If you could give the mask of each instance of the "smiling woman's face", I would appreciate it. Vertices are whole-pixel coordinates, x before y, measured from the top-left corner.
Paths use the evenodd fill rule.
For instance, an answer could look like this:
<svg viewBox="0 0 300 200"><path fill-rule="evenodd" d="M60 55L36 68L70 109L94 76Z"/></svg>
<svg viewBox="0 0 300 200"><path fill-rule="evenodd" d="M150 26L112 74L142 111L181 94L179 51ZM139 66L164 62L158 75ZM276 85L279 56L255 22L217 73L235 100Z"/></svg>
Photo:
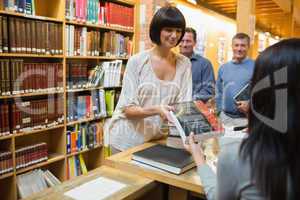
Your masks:
<svg viewBox="0 0 300 200"><path fill-rule="evenodd" d="M166 47L167 48L171 48L175 47L179 40L182 34L182 30L179 28L169 27L165 27L161 30L160 37L160 46Z"/></svg>

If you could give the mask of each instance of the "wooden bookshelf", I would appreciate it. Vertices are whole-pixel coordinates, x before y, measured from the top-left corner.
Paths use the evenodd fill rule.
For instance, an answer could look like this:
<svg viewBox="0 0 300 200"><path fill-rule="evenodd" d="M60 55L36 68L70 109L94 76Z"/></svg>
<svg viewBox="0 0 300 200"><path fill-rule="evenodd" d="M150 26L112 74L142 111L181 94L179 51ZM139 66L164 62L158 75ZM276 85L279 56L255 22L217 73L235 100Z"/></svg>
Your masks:
<svg viewBox="0 0 300 200"><path fill-rule="evenodd" d="M89 59L104 60L128 60L128 58L127 57L123 58L125 57L117 57L101 56L68 56L65 58L70 59Z"/></svg>
<svg viewBox="0 0 300 200"><path fill-rule="evenodd" d="M67 123L67 126L72 126L72 125L84 123L89 122L96 120L104 119L104 117L93 117L91 118L85 118L74 121L71 121Z"/></svg>
<svg viewBox="0 0 300 200"><path fill-rule="evenodd" d="M87 148L83 150L76 152L68 154L67 153L67 157L69 157L81 154L94 150L102 147L102 144L98 144L96 145L92 148Z"/></svg>
<svg viewBox="0 0 300 200"><path fill-rule="evenodd" d="M0 180L3 179L10 177L11 177L15 174L12 172L8 173L7 173L0 175Z"/></svg>
<svg viewBox="0 0 300 200"><path fill-rule="evenodd" d="M58 94L62 94L65 92L63 91L53 91L49 92L36 92L20 94L14 95L4 96L0 96L0 99L9 99L18 98L27 97L40 96L51 95Z"/></svg>
<svg viewBox="0 0 300 200"><path fill-rule="evenodd" d="M33 134L41 133L46 132L52 130L59 129L64 127L64 124L59 124L61 125L57 125L52 127L47 128L39 129L28 131L27 131L16 133L14 135L15 139L17 137L20 137Z"/></svg>
<svg viewBox="0 0 300 200"><path fill-rule="evenodd" d="M68 24L80 26L90 27L100 29L116 31L121 32L128 33L132 33L133 35L134 31L134 30L123 28L117 27L113 27L104 25L100 25L87 23L72 21L66 21L66 24Z"/></svg>
<svg viewBox="0 0 300 200"><path fill-rule="evenodd" d="M6 11L0 10L0 14L4 15L13 16L25 18L29 19L38 20L53 22L57 22L62 23L65 21L55 18L48 17L42 16L38 16L28 15L20 13L18 13L10 11Z"/></svg>
<svg viewBox="0 0 300 200"><path fill-rule="evenodd" d="M9 134L11 135L0 136L0 140L11 139L13 136L13 134Z"/></svg>
<svg viewBox="0 0 300 200"><path fill-rule="evenodd" d="M17 176L35 169L41 168L50 170L56 177L62 181L67 181L67 172L66 168L69 157L81 154L86 164L88 170L92 170L98 167L102 164L104 158L103 141L94 147L70 154L67 154L66 146L67 142L66 136L67 128L77 124L96 121L102 125L105 119L111 118L109 117L86 118L70 122L67 122L67 101L68 93L91 91L98 89L111 90L120 90L123 86L111 87L81 88L75 89L67 89L67 62L85 62L93 64L106 61L122 60L124 64L128 61L129 57L105 56L67 56L66 35L65 30L67 25L73 25L76 27L86 27L90 30L93 30L102 33L110 31L114 31L127 37L133 42L133 52L135 51L136 37L136 25L132 28L126 28L116 25L109 26L90 23L84 23L73 20L67 20L65 16L66 0L34 0L36 9L34 15L31 15L5 10L3 1L0 2L0 15L9 18L17 18L24 21L30 21L49 22L62 27L62 44L63 54L53 54L13 53L9 53L11 50L5 53L0 53L0 59L5 60L23 60L29 63L57 63L62 64L63 86L63 90L52 90L41 92L37 92L0 96L0 105L3 102L8 103L11 110L15 98L27 99L31 102L31 99L43 99L50 95L59 96L63 96L64 121L57 125L50 127L16 133L4 136L0 136L0 146L5 150L12 152L13 170L14 171L0 175L0 187L1 199L6 200L15 200L19 199L17 189ZM50 152L48 160L43 162L32 165L25 168L16 169L16 149L23 147L39 143L46 142L48 146L48 152ZM134 8L134 21L136 24L137 15L136 2L128 0L108 0L112 2L125 6ZM13 118L12 113L9 117ZM13 121L10 118L10 124ZM11 26L8 22L7 26Z"/></svg>
<svg viewBox="0 0 300 200"><path fill-rule="evenodd" d="M57 59L61 58L61 59L65 57L62 55L52 55L36 54L30 54L14 53L0 53L0 57L18 57L23 58L21 57L26 58L57 58Z"/></svg>
<svg viewBox="0 0 300 200"><path fill-rule="evenodd" d="M77 92L89 91L101 89L119 89L123 87L121 86L116 86L112 87L102 87L86 88L70 89L67 90L68 93Z"/></svg>

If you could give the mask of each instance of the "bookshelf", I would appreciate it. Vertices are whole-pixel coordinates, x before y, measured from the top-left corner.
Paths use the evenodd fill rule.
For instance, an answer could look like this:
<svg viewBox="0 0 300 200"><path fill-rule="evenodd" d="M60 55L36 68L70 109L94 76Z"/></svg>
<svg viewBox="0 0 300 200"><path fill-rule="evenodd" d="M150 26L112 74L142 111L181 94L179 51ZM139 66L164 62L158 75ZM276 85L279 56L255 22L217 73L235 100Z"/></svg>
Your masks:
<svg viewBox="0 0 300 200"><path fill-rule="evenodd" d="M136 38L135 32L136 28L135 23L137 16L136 2L127 0L109 0L100 2L110 2L110 12L103 21L87 20L90 15L86 14L87 19L70 18L67 10L67 4L72 0L33 0L35 9L26 8L21 12L17 11L19 5L6 5L7 2L17 2L19 1L1 0L0 5L0 59L5 64L0 64L0 71L2 75L0 83L0 125L7 126L8 130L0 129L0 152L11 152L11 158L12 170L5 173L0 173L0 187L1 199L15 200L20 199L17 187L17 176L36 169L46 169L53 173L60 181L68 181L68 158L81 155L88 171L100 166L104 160L103 139L103 122L111 116L88 116L68 121L68 101L69 95L88 96L93 92L100 90L121 92L122 85L78 87L69 87L68 76L70 63L85 63L89 70L103 62L113 62L118 59L123 62L122 71L130 55L135 50L134 45ZM102 131L99 141L93 145L70 153L67 152L67 133L70 128L94 123L98 123ZM80 53L67 53L69 47L67 26L72 26L76 29L95 33L101 36L99 40L99 48L107 51L102 52L92 49L90 53L85 45L79 44ZM17 169L17 165L20 148L31 147L43 143L47 143L48 158L43 161L28 165ZM112 39L116 35L127 43L120 51L112 51L115 47L102 41L106 32ZM26 109L33 109L42 107L46 105L46 117L42 114L34 118L35 115L23 116L23 111L16 108L18 102ZM19 80L22 73L33 68L42 71L42 75L28 75L29 77ZM13 25L17 33L13 37L9 32ZM3 20L7 28L7 36L3 35ZM118 13L126 14L132 21L127 20ZM36 29L25 28L27 24L36 28ZM38 42L33 41L37 37L43 38ZM20 82L19 87L14 88L18 80ZM54 107L54 112L50 112L50 105ZM42 102L53 98L53 102ZM6 115L8 121L2 121ZM48 66L55 66L51 71ZM24 127L18 123L25 123ZM37 28L41 24L42 29ZM85 42L91 42L87 38ZM33 82L25 82L29 79ZM29 37L30 42L26 43ZM9 24L12 20L14 24ZM31 102L25 104L21 102ZM119 22L116 16L120 18ZM118 9L122 9L120 13Z"/></svg>

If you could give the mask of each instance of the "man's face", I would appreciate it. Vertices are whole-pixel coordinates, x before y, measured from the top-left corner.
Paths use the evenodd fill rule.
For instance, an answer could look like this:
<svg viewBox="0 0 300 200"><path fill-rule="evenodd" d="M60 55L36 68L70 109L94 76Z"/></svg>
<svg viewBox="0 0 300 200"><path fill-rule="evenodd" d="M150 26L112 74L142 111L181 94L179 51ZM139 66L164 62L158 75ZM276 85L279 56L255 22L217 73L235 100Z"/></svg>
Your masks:
<svg viewBox="0 0 300 200"><path fill-rule="evenodd" d="M181 53L185 55L190 56L193 54L193 49L196 44L196 40L195 42L193 36L193 33L190 32L186 32L179 45L180 50L180 54Z"/></svg>
<svg viewBox="0 0 300 200"><path fill-rule="evenodd" d="M237 38L232 41L233 56L233 60L241 61L245 58L246 58L248 53L249 47L248 40L246 39L239 39Z"/></svg>

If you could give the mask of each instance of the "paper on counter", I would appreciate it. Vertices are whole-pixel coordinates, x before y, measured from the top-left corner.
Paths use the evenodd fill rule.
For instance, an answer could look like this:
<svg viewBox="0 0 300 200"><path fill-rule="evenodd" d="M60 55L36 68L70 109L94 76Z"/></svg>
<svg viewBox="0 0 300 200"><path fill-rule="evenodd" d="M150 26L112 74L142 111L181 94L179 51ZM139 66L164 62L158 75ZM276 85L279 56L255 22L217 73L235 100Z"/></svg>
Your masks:
<svg viewBox="0 0 300 200"><path fill-rule="evenodd" d="M127 185L114 180L109 179L107 178L102 177L98 178L83 184L70 190L63 194L75 200L99 200L104 199L117 192L126 187Z"/></svg>

